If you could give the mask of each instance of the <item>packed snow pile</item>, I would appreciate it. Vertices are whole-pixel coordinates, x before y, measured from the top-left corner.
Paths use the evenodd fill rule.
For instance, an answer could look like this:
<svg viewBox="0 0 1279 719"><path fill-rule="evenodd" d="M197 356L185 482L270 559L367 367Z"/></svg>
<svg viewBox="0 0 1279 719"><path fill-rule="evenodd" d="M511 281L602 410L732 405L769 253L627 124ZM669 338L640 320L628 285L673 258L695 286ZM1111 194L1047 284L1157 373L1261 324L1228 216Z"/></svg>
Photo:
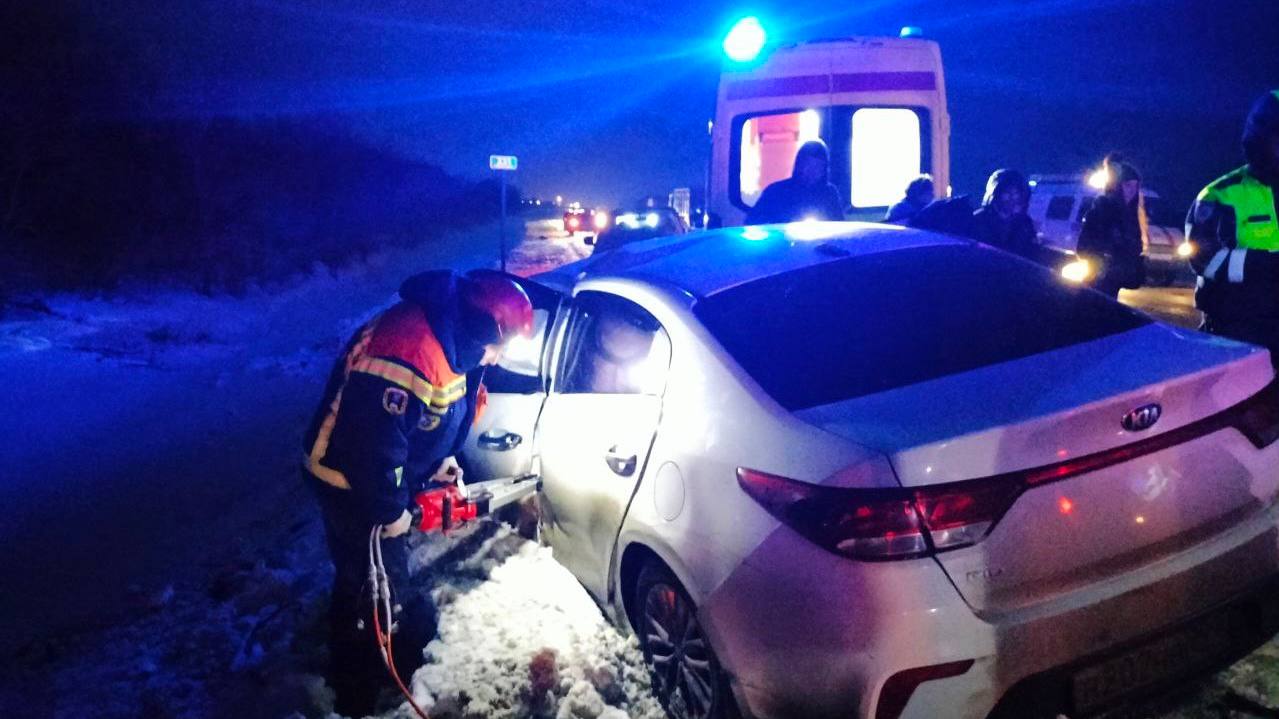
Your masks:
<svg viewBox="0 0 1279 719"><path fill-rule="evenodd" d="M439 636L426 647L426 664L416 672L411 683L415 698L434 719L459 719L463 717L553 717L557 719L616 719L665 716L650 692L648 676L635 638L623 636L609 623L574 577L553 559L550 550L522 539L505 525L492 525L461 543L435 535L416 538L413 560L420 579L431 582L439 611Z"/></svg>

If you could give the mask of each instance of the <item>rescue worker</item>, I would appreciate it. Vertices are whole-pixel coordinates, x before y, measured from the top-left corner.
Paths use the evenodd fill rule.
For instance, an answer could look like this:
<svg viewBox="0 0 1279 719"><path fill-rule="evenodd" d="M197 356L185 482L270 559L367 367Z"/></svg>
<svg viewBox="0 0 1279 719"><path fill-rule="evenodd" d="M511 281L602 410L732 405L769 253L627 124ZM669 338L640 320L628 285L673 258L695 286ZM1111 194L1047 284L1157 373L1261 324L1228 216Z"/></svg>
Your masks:
<svg viewBox="0 0 1279 719"><path fill-rule="evenodd" d="M890 207L883 222L904 225L934 200L935 193L933 180L929 174L923 174L911 181L906 189L904 198Z"/></svg>
<svg viewBox="0 0 1279 719"><path fill-rule="evenodd" d="M330 684L336 693L336 712L357 718L373 712L380 688L389 681L371 625L369 590L369 542L372 529L381 524L383 561L395 595L395 664L401 677L409 677L421 661L422 649L436 632L436 612L428 597L410 593L405 535L412 523L408 507L413 494L430 484L453 483L461 475L455 457L485 399L484 388L472 371L497 362L507 341L517 335L532 336L532 304L521 287L503 274L481 269L462 276L450 271L425 272L407 279L400 288L401 301L372 319L355 334L330 375L321 403L305 435L304 479L318 495L329 552L335 568L330 615Z"/></svg>
<svg viewBox="0 0 1279 719"><path fill-rule="evenodd" d="M1086 281L1093 288L1117 300L1120 288L1137 289L1145 280L1145 260L1143 253L1147 231L1147 221L1141 193L1141 176L1134 167L1113 154L1104 160L1103 169L1107 178L1103 192L1093 203L1084 215L1076 251L1079 256L1089 260L1094 269L1094 275Z"/></svg>
<svg viewBox="0 0 1279 719"><path fill-rule="evenodd" d="M973 230L978 241L1034 261L1040 261L1040 247L1037 243L1035 226L1027 213L1030 192L1028 182L1022 173L1009 169L998 169L988 179L982 207L973 213Z"/></svg>
<svg viewBox="0 0 1279 719"><path fill-rule="evenodd" d="M754 206L747 214L745 225L754 225L791 222L802 220L823 220L838 221L844 219L842 205L837 189L828 180L829 153L826 144L820 140L812 140L803 144L797 151L791 177L773 183L766 187Z"/></svg>
<svg viewBox="0 0 1279 719"><path fill-rule="evenodd" d="M1202 329L1216 334L1265 346L1270 350L1272 363L1279 367L1279 226L1277 220L1276 190L1279 186L1279 89L1259 97L1247 117L1242 140L1245 165L1212 182L1199 193L1186 219L1186 236L1194 251L1189 260L1197 275L1196 305L1204 314Z"/></svg>

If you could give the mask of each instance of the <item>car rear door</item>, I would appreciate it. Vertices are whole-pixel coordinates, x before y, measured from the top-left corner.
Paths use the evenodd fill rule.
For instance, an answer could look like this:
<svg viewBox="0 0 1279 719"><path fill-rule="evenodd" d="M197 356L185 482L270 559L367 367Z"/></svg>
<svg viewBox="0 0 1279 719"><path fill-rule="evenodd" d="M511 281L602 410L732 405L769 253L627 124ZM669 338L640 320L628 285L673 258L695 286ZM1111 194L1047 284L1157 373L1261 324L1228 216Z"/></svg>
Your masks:
<svg viewBox="0 0 1279 719"><path fill-rule="evenodd" d="M537 447L543 484L541 499L541 531L558 561L569 569L596 598L605 597L609 564L617 535L645 468L662 411L662 397L670 364L671 344L666 332L648 312L632 301L603 292L583 292L574 298L557 356L550 390L537 427Z"/></svg>

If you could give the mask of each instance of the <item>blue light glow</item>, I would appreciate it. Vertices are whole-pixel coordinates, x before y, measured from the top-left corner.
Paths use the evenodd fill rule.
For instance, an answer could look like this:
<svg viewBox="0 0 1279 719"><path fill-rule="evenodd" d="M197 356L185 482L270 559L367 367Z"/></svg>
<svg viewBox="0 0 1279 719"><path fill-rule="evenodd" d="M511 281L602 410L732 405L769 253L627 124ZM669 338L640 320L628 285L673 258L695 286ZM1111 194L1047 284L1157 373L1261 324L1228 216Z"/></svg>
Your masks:
<svg viewBox="0 0 1279 719"><path fill-rule="evenodd" d="M770 235L768 231L756 226L751 226L743 229L741 233L741 237L746 240L757 241L768 239Z"/></svg>
<svg viewBox="0 0 1279 719"><path fill-rule="evenodd" d="M727 57L735 62L749 62L755 59L763 48L767 40L767 35L760 21L755 16L748 16L737 21L725 38L723 44L723 49Z"/></svg>

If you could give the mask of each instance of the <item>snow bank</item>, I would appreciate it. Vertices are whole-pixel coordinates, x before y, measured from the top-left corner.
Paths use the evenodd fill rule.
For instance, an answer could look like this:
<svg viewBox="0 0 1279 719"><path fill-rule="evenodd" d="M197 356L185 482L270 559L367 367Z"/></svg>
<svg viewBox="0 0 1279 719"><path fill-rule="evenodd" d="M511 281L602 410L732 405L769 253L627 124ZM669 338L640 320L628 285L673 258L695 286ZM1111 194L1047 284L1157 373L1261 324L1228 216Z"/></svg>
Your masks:
<svg viewBox="0 0 1279 719"><path fill-rule="evenodd" d="M440 635L425 648L426 664L415 673L411 683L415 699L436 719L471 717L553 717L557 719L622 719L629 717L659 718L666 716L651 695L648 676L635 638L623 636L606 619L574 577L554 560L549 549L523 540L503 525L474 550L457 552L448 540L435 537L419 538L413 560L425 580L434 582L433 595L440 609ZM404 708L385 717L405 717ZM458 560L449 566L449 556Z"/></svg>

